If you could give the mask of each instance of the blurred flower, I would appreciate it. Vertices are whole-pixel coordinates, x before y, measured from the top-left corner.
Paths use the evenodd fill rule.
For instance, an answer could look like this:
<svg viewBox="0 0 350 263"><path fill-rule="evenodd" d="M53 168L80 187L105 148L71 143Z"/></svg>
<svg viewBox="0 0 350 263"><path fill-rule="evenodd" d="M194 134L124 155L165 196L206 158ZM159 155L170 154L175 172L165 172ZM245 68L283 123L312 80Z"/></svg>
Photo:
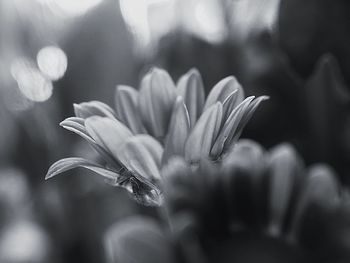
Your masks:
<svg viewBox="0 0 350 263"><path fill-rule="evenodd" d="M350 40L350 35L347 33L350 25L350 5L348 1L338 0L330 2L326 0L315 1L313 0L281 0L278 16L278 33L276 36L281 49L287 54L291 64L295 70L305 78L310 76L320 56L326 53L332 53L336 57L340 64L345 78L348 85L350 85L350 48L348 44Z"/></svg>
<svg viewBox="0 0 350 263"><path fill-rule="evenodd" d="M256 98L252 96L244 99L244 92L237 80L232 76L226 78L217 83L205 100L203 84L199 72L193 69L179 79L177 88L166 71L157 68L150 71L143 79L139 91L127 86L118 86L116 90L116 112L103 102L93 101L74 105L76 117L68 118L62 122L61 126L76 133L88 141L93 148L100 154L105 162L97 162L79 158L69 158L60 160L51 166L45 178L50 178L65 171L78 167L83 167L91 170L101 175L110 181L113 185L122 186L132 192L136 199L147 204L160 204L162 195L160 169L173 156L183 156L190 165L196 166L201 159L208 158L214 161L221 160L229 151L237 140L245 126L261 102L268 97L263 96Z"/></svg>
<svg viewBox="0 0 350 263"><path fill-rule="evenodd" d="M141 262L163 263L176 262L171 258L175 257L171 248L171 242L164 232L162 228L155 222L152 219L140 217L133 217L109 229L108 233L105 240L106 250L109 262L120 262L122 263ZM134 249L137 253L130 254L130 249Z"/></svg>
<svg viewBox="0 0 350 263"><path fill-rule="evenodd" d="M345 84L338 62L333 55L325 54L319 59L312 75L306 81L303 95L305 107L304 116L308 117L306 120L308 130L312 137L308 138L309 146L309 155L318 160L327 161L338 168L342 166L342 170L349 169L348 165L350 148L347 143L349 136L348 137L346 126L349 125L349 119L350 93L348 88Z"/></svg>
<svg viewBox="0 0 350 263"><path fill-rule="evenodd" d="M325 165L319 164L306 168L294 149L289 144L282 144L267 152L259 145L251 141L243 140L236 144L234 148L221 164L203 160L198 169L194 171L182 158L174 158L162 169L162 175L165 179L165 207L167 214L165 222L158 223L146 218L129 219L112 226L106 235L106 251L110 262L137 263L157 262L161 259L165 262L182 262L186 263L209 262L334 262L348 262L350 258L349 222L350 216L349 192L341 187L332 169ZM134 251L143 251L140 255Z"/></svg>

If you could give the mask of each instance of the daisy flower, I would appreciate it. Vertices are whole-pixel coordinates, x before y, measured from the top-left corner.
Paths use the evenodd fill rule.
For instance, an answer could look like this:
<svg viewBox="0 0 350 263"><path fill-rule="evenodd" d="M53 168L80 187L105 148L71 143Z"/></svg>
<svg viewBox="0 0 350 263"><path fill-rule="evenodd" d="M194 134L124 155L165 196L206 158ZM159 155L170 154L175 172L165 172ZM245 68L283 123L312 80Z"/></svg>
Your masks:
<svg viewBox="0 0 350 263"><path fill-rule="evenodd" d="M120 86L116 87L115 104L115 110L103 103L98 101L86 102L74 105L75 117L68 118L59 125L83 137L100 155L104 161L99 163L94 161L81 158L69 158L63 159L53 164L46 175L47 179L65 171L78 167L86 168L106 178L111 184L126 188L139 202L149 205L159 205L162 200L162 179L160 171L172 156L182 156L191 166L196 166L201 159L205 158L215 161L223 160L241 134L244 127L252 116L259 104L268 97L264 96L256 98L252 96L245 98L243 89L233 76L227 77L216 84L206 98L201 77L197 69L192 69L186 74L181 77L176 86L166 70L155 68L145 75L138 90L128 86Z"/></svg>

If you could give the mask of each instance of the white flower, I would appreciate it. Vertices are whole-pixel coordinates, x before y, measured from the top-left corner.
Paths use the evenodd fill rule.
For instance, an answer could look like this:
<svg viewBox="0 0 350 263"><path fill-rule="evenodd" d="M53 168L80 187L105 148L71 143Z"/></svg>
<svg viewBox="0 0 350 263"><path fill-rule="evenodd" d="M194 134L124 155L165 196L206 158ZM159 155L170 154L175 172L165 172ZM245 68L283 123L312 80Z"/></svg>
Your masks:
<svg viewBox="0 0 350 263"><path fill-rule="evenodd" d="M80 158L69 158L61 160L52 165L47 174L46 178L50 178L58 174L73 168L82 167L89 169L103 176L115 185L122 186L132 192L137 200L146 204L156 205L161 203L161 181L160 168L173 156L182 156L191 164L195 165L203 158L215 161L222 159L238 139L243 129L261 102L268 98L264 96L256 98L252 96L245 99L243 89L234 77L227 77L214 86L206 100L201 76L197 70L193 69L181 77L176 87L168 73L164 70L155 68L144 77L139 91L127 86L117 86L116 91L116 110L101 102L93 101L74 105L75 116L62 121L61 126L76 133L88 141L93 148L103 157L105 163L98 163Z"/></svg>

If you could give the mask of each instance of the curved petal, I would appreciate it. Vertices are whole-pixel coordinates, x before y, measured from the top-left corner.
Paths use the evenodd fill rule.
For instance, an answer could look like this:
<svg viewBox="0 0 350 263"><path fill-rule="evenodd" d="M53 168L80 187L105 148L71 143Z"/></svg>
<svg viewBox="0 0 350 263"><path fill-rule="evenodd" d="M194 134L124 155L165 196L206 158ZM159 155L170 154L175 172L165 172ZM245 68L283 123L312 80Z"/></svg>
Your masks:
<svg viewBox="0 0 350 263"><path fill-rule="evenodd" d="M339 187L338 182L334 173L332 169L325 165L315 165L309 170L309 174L305 181L305 184L298 200L297 201L297 205L295 211L290 233L292 237L294 237L299 234L299 228L303 223L302 221L307 213L312 213L314 210L311 208L322 209L328 209L335 206L339 200Z"/></svg>
<svg viewBox="0 0 350 263"><path fill-rule="evenodd" d="M108 179L114 180L118 179L119 175L116 171L109 170L97 163L92 161L87 160L82 158L72 157L73 158L68 158L62 159L56 162L52 165L50 167L45 177L45 179L49 179L59 174L72 169L80 167L88 169L98 174L99 174Z"/></svg>
<svg viewBox="0 0 350 263"><path fill-rule="evenodd" d="M76 117L82 118L85 119L92 116L97 116L115 118L115 113L113 109L106 104L102 102L98 101L91 101L72 105L74 106L74 110Z"/></svg>
<svg viewBox="0 0 350 263"><path fill-rule="evenodd" d="M164 152L162 163L166 163L171 156L177 155L184 156L185 143L189 134L190 130L190 121L188 113L182 97L178 97L178 98L175 104L172 116L169 127L169 131L165 141Z"/></svg>
<svg viewBox="0 0 350 263"><path fill-rule="evenodd" d="M183 97L186 106L188 111L190 122L190 126L193 127L200 116L202 112L204 106L205 100L205 94L204 90L203 83L201 76L197 69L191 69L190 71L181 77L177 85L178 94Z"/></svg>
<svg viewBox="0 0 350 263"><path fill-rule="evenodd" d="M238 96L238 90L236 90L234 91L228 95L228 97L224 100L223 105L223 115L225 120L226 120L235 108L235 104Z"/></svg>
<svg viewBox="0 0 350 263"><path fill-rule="evenodd" d="M246 111L244 111L244 114L237 130L237 132L233 139L233 141L236 141L238 139L242 132L244 128L252 117L255 112L260 104L264 101L270 98L267 96L261 96L259 97L254 99L249 105Z"/></svg>
<svg viewBox="0 0 350 263"><path fill-rule="evenodd" d="M239 101L244 94L242 89L240 85L234 76L230 76L223 79L216 84L211 91L208 96L204 106L204 110L208 109L211 106L217 102L219 102L223 103L230 94L236 90L239 90L237 98L238 103L234 102L238 105L241 101Z"/></svg>
<svg viewBox="0 0 350 263"><path fill-rule="evenodd" d="M115 97L115 101L117 116L120 120L124 123L136 134L146 132L142 124L138 111L138 105L139 93L134 88L127 86L123 85L119 85L116 89Z"/></svg>
<svg viewBox="0 0 350 263"><path fill-rule="evenodd" d="M222 105L219 101L204 112L194 127L189 136L186 143L185 148L185 159L192 163L197 163L202 158L209 157L209 155L220 128L222 120Z"/></svg>
<svg viewBox="0 0 350 263"><path fill-rule="evenodd" d="M215 141L215 142L211 151L211 155L215 158L217 158L226 150L230 148L231 144L232 138L234 138L237 130L246 110L247 110L250 103L254 98L253 96L247 98L233 110L223 125L219 134Z"/></svg>
<svg viewBox="0 0 350 263"><path fill-rule="evenodd" d="M223 193L226 197L228 207L228 211L227 211L233 222L240 224L244 222L244 225L255 226L264 225L266 215L267 199L264 189L265 188L263 183L264 177L263 168L264 170L264 150L260 145L250 140L240 140L223 159L223 167L221 184Z"/></svg>
<svg viewBox="0 0 350 263"><path fill-rule="evenodd" d="M162 157L164 150L162 145L155 139L151 136L146 134L140 134L133 137L133 139L138 143L142 144L149 152L153 158L156 163L158 167L161 167L161 163Z"/></svg>
<svg viewBox="0 0 350 263"><path fill-rule="evenodd" d="M284 227L286 215L289 208L296 185L297 175L301 173L302 165L293 147L288 144L281 144L272 150L268 160L269 171L271 175L269 179L269 212L270 216L269 217L268 230L272 236L276 236L280 234Z"/></svg>
<svg viewBox="0 0 350 263"><path fill-rule="evenodd" d="M119 159L125 166L130 172L132 172L135 177L142 182L153 187L154 182L159 181L160 177L159 169L156 162L151 153L148 149L144 144L140 142L140 138L135 136L128 139L120 150L118 154Z"/></svg>
<svg viewBox="0 0 350 263"><path fill-rule="evenodd" d="M117 169L121 168L120 164L114 160L110 153L104 148L97 143L90 135L87 131L85 127L85 120L81 118L76 117L72 117L66 119L59 124L64 128L77 134L83 138L88 141L88 142L94 150L98 152L106 162Z"/></svg>
<svg viewBox="0 0 350 263"><path fill-rule="evenodd" d="M175 86L170 76L166 71L155 68L143 78L141 85L139 100L139 108L141 116L141 119L146 128L151 135L157 138L164 138L167 132L172 110L176 99L176 93Z"/></svg>
<svg viewBox="0 0 350 263"><path fill-rule="evenodd" d="M110 152L115 159L118 160L118 155L120 151L121 147L125 142L125 140L132 136L131 132L126 126L116 119L114 119L103 117L94 116L88 118L85 122L86 130L97 143L109 152Z"/></svg>
<svg viewBox="0 0 350 263"><path fill-rule="evenodd" d="M75 117L70 117L61 122L60 125L61 126L66 129L75 133L85 139L89 142L91 143L95 143L95 142L91 136L90 136L86 130L85 125L85 121L83 118Z"/></svg>

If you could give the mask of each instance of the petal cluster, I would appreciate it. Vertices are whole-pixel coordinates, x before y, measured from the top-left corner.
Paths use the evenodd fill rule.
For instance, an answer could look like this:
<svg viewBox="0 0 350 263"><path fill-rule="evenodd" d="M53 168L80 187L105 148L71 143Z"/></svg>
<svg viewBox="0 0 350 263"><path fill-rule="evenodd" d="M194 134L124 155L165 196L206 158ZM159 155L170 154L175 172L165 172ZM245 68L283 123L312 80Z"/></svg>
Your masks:
<svg viewBox="0 0 350 263"><path fill-rule="evenodd" d="M98 163L78 158L69 158L61 160L51 166L46 177L50 178L64 171L77 167L87 168L103 176L115 185L122 186L130 190L139 201L148 204L160 204L162 191L160 170L162 166L168 162L171 157L178 156L185 158L188 163L195 166L203 159L217 161L224 158L238 139L243 129L261 102L265 100L266 96L245 98L243 89L233 76L227 77L216 84L206 98L201 76L196 69L192 69L180 78L176 85L165 70L154 68L142 79L139 91L129 86L117 86L115 98L115 110L100 101L86 102L74 105L75 116L62 121L61 126L81 136L100 154L105 163Z"/></svg>
<svg viewBox="0 0 350 263"><path fill-rule="evenodd" d="M317 164L307 168L292 146L284 143L266 152L258 143L241 139L226 158L220 164L204 160L200 162L198 169L194 170L183 158L172 158L162 170L165 191L164 206L167 210L167 219L172 231L159 224L157 228L146 218L133 225L128 225L127 233L120 234L130 220L117 223L107 235L118 237L118 242L110 243L114 256L119 259L111 262L126 262L135 249L151 251L152 257L136 258L134 262L153 262L155 258L165 258L164 262L196 263L201 262L290 262L349 262L350 258L349 252L350 246L348 234L350 230L349 220L350 218L349 191L341 186L334 171L325 164ZM120 245L131 239L141 247ZM155 254L153 247L163 247L162 252ZM154 236L159 236L159 244L154 243Z"/></svg>

